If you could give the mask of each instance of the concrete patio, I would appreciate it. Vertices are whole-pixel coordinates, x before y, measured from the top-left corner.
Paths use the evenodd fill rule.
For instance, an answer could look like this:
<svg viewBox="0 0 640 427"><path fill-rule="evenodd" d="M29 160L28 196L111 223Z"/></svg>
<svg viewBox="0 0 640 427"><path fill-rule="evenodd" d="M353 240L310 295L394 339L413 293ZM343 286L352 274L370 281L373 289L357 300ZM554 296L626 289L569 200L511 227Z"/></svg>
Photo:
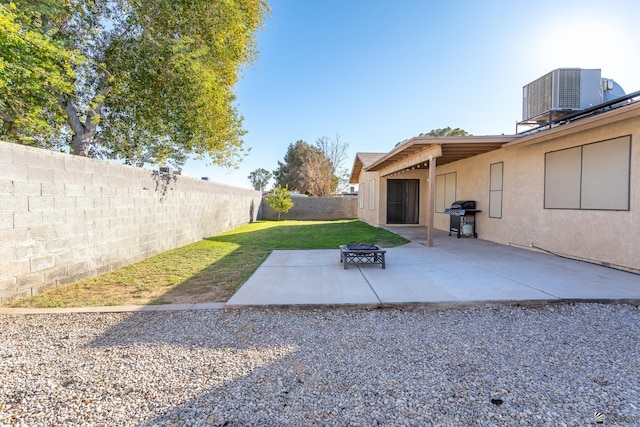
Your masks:
<svg viewBox="0 0 640 427"><path fill-rule="evenodd" d="M435 231L433 248L426 247L426 227L397 226L387 228L411 240L407 245L387 249L385 269L373 264L350 265L346 271L340 261L339 250L288 250L274 251L227 303L225 307L261 306L368 305L419 304L462 305L497 302L508 303L532 303L546 301L577 301L640 302L640 275L525 249L496 244L478 239L449 237L447 232Z"/></svg>

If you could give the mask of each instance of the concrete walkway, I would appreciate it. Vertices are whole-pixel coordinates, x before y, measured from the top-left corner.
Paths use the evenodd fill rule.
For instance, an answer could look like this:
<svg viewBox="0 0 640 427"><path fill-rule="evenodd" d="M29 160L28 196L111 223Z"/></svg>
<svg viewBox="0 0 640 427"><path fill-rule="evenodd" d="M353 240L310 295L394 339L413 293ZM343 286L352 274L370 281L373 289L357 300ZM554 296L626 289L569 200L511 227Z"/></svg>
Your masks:
<svg viewBox="0 0 640 427"><path fill-rule="evenodd" d="M274 251L227 303L225 307L262 306L366 305L423 304L462 305L493 302L528 303L547 301L565 301L640 302L640 275L524 249L497 244L477 239L449 237L446 232L435 232L433 248L426 247L426 229L422 227L389 227L393 231L411 239L411 243L399 247L387 249L385 270L378 265L350 265L346 271L340 261L339 250Z"/></svg>

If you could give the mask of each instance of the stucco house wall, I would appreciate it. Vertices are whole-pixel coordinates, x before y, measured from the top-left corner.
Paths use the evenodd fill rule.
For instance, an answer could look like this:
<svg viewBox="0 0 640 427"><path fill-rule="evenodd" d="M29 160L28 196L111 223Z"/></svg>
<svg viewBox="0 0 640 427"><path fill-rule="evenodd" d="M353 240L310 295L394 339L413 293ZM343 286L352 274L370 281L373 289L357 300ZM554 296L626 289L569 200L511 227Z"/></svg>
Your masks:
<svg viewBox="0 0 640 427"><path fill-rule="evenodd" d="M363 215L361 219L375 226L387 225L387 182L393 178L385 179L387 178L379 179L379 174L376 172L368 172L369 176L367 182L374 178L377 182L376 187L376 197L378 200L374 210L369 209L368 199L370 184L365 185L365 192L367 195L365 206L361 211ZM420 197L420 203L418 215L419 220L419 224L426 224L427 220L428 211L426 203L428 191L428 177L425 172L415 171L409 171L394 179L415 179L419 181Z"/></svg>
<svg viewBox="0 0 640 427"><path fill-rule="evenodd" d="M362 171L358 180L359 186L358 192L359 196L358 215L361 220L375 226L381 226L380 210L380 206L386 206L386 203L380 203L379 197L386 197L386 184L384 189L380 189L379 186L385 183L381 183L377 172L368 172ZM371 181L375 182L375 186L373 191L374 203L374 209L371 209L371 204L372 190L370 185Z"/></svg>
<svg viewBox="0 0 640 427"><path fill-rule="evenodd" d="M455 200L475 200L481 212L476 214L476 230L479 238L503 244L527 247L533 246L559 254L640 272L640 230L640 105L635 105L622 112L609 115L605 114L519 139L496 150L437 167L436 175L456 172ZM631 150L629 210L544 209L545 176L545 153L607 140L627 135L631 136ZM393 178L420 179L420 225L427 225L428 186L426 169L412 170L390 177L380 177L379 172L366 172L364 167L357 182L365 182L365 190L369 188L367 181L376 177L378 193L375 211L369 211L367 201L364 209L360 209L361 219L375 226L386 225L386 181ZM489 218L490 164L503 162L502 218ZM443 213L434 213L434 228L448 232L450 216Z"/></svg>

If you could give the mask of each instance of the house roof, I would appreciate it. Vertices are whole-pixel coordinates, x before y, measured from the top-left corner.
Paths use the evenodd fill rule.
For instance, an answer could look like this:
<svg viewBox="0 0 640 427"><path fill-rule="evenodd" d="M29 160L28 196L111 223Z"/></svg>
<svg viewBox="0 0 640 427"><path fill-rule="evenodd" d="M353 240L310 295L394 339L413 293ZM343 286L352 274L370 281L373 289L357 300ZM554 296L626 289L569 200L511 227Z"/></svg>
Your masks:
<svg viewBox="0 0 640 427"><path fill-rule="evenodd" d="M358 183L358 177L363 168L367 169L366 168L375 162L387 153L373 153L357 152L352 169L349 182L352 183Z"/></svg>
<svg viewBox="0 0 640 427"><path fill-rule="evenodd" d="M437 163L441 165L488 152L500 148L505 144L518 139L519 135L498 135L496 136L473 136L451 137L415 137L396 147L388 153L357 153L350 179L351 184L358 182L358 177L361 171L379 171L391 167L395 164L403 163L403 167L407 165L406 161L410 162L416 157L415 164L421 164L425 160L419 160L418 154L431 148L440 147L442 155L437 157Z"/></svg>
<svg viewBox="0 0 640 427"><path fill-rule="evenodd" d="M367 171L378 171L428 149L436 145L440 145L442 149L442 156L439 156L437 162L440 165L463 159L488 152L499 148L504 144L519 138L517 135L501 135L499 136L472 136L450 137L417 137L413 138L399 146L366 168Z"/></svg>

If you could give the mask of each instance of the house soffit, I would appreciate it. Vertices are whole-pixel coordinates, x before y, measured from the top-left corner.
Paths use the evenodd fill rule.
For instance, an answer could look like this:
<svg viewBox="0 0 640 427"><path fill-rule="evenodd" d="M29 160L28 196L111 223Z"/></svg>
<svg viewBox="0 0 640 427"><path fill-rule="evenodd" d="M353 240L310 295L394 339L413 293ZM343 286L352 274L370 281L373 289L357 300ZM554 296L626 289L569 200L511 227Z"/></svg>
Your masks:
<svg viewBox="0 0 640 427"><path fill-rule="evenodd" d="M420 137L414 138L402 145L397 147L389 153L364 169L368 171L381 171L390 172L396 167L401 169L413 165L411 160L415 158L415 165L419 165L425 161L419 154L423 151L431 149L438 145L441 147L441 155L437 156L437 164L442 165L461 160L498 149L507 143L519 138L517 135L501 135L497 136L440 137Z"/></svg>

